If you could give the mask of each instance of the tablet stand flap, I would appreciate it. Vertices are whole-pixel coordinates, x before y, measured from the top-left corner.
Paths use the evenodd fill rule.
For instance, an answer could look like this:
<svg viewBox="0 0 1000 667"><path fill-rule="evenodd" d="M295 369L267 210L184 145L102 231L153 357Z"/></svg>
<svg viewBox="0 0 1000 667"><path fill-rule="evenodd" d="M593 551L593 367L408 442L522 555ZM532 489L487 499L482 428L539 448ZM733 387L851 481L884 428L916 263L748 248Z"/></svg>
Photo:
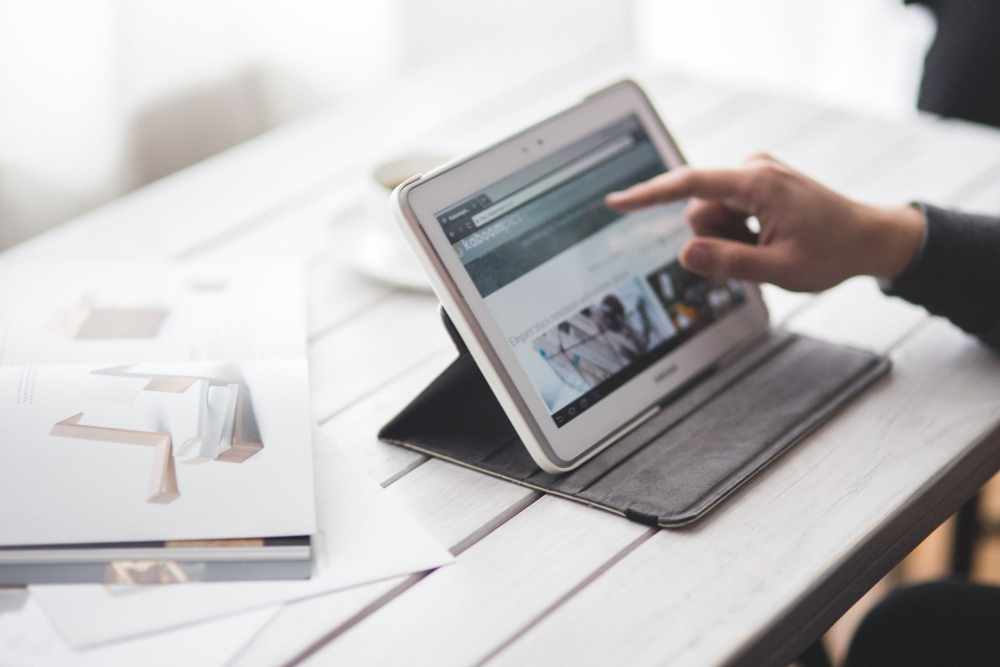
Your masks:
<svg viewBox="0 0 1000 667"><path fill-rule="evenodd" d="M889 360L872 353L824 342L774 329L740 358L689 388L641 426L573 471L558 476L543 472L533 461L443 309L441 314L460 352L459 357L379 433L379 438L543 491L553 493L624 515L639 522L672 528L697 520L889 369Z"/></svg>
<svg viewBox="0 0 1000 667"><path fill-rule="evenodd" d="M440 311L443 322L459 353L458 358L421 392L411 403L380 430L378 438L427 452L435 456L474 466L505 446L514 443L520 446L528 463L535 468L534 463L520 441L510 422L447 314L442 307Z"/></svg>

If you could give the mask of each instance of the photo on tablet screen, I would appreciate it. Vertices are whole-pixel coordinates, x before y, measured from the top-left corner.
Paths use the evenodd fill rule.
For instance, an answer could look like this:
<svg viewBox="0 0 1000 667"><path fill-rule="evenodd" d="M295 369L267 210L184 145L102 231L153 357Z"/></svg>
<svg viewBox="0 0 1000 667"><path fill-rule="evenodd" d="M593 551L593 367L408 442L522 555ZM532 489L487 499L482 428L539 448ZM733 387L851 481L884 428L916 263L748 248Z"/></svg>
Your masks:
<svg viewBox="0 0 1000 667"><path fill-rule="evenodd" d="M735 281L714 284L684 270L676 261L649 276L648 281L655 291L656 299L651 298L638 279L634 279L562 321L532 341L534 351L547 362L551 374L536 371L532 380L551 412L558 413L565 409L565 417L571 418L678 346L693 335L743 302L744 296L739 283Z"/></svg>
<svg viewBox="0 0 1000 667"><path fill-rule="evenodd" d="M469 276L557 425L562 427L709 325L747 301L738 282L709 281L683 269L676 259L680 248L692 236L683 217L684 202L658 206L625 215L604 205L604 196L667 171L666 167L637 117L631 114L435 214Z"/></svg>
<svg viewBox="0 0 1000 667"><path fill-rule="evenodd" d="M565 319L532 341L534 351L546 361L549 368L558 378L558 382L552 382L550 377L532 377L551 411L556 411L603 383L678 333L676 327L654 306L649 294L638 279L633 279ZM548 383L558 391L543 391Z"/></svg>

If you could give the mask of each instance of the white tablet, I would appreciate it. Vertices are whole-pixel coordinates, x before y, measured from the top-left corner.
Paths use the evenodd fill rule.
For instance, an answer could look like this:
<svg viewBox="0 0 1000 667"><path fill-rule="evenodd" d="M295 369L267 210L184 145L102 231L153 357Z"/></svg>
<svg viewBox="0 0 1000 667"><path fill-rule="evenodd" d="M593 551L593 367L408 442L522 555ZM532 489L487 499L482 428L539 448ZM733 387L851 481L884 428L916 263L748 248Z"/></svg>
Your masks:
<svg viewBox="0 0 1000 667"><path fill-rule="evenodd" d="M402 228L424 266L436 292L529 452L544 471L559 472L573 468L642 422L687 384L715 366L723 356L766 330L769 318L755 284L703 279L681 268L677 252L692 235L682 215L683 202L623 215L604 206L604 196L684 164L682 156L640 86L625 80L598 92L577 105L495 145L401 184L393 194L393 207Z"/></svg>

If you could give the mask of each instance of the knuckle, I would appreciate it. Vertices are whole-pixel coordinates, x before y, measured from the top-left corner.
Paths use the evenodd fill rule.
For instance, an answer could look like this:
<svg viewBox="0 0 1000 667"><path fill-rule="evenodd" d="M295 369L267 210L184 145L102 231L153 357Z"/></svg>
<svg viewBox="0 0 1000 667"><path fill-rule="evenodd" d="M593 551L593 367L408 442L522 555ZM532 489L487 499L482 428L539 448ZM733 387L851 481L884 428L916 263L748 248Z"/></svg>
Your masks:
<svg viewBox="0 0 1000 667"><path fill-rule="evenodd" d="M690 166L684 165L664 175L664 177L672 173L677 183L684 187L689 187L693 186L698 182L699 176L699 172Z"/></svg>
<svg viewBox="0 0 1000 667"><path fill-rule="evenodd" d="M777 163L762 163L752 167L752 176L753 192L758 195L766 197L773 196L781 192L787 185L790 174L787 168Z"/></svg>
<svg viewBox="0 0 1000 667"><path fill-rule="evenodd" d="M755 171L764 179L767 181L773 181L780 178L783 175L784 171L780 166L774 163L762 163L755 167Z"/></svg>
<svg viewBox="0 0 1000 667"><path fill-rule="evenodd" d="M770 190L772 183L772 176L766 168L761 166L756 166L751 170L749 182L749 194L753 197L763 196L767 195Z"/></svg>
<svg viewBox="0 0 1000 667"><path fill-rule="evenodd" d="M775 158L767 152L763 151L759 151L754 153L745 160L746 163L756 163L760 162L767 163L775 162Z"/></svg>

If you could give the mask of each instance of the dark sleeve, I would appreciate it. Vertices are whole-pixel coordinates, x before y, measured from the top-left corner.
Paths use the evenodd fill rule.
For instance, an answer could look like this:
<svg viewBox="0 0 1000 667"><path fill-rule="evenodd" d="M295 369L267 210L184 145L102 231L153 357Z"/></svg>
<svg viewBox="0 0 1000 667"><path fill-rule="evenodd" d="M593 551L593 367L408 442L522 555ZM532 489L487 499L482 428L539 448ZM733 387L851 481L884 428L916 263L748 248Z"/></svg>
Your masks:
<svg viewBox="0 0 1000 667"><path fill-rule="evenodd" d="M967 332L975 335L991 346L1000 349L1000 218L996 218L944 210L931 206L922 206L928 226L922 253L913 266L885 290L889 293L925 307L929 312L946 317Z"/></svg>

